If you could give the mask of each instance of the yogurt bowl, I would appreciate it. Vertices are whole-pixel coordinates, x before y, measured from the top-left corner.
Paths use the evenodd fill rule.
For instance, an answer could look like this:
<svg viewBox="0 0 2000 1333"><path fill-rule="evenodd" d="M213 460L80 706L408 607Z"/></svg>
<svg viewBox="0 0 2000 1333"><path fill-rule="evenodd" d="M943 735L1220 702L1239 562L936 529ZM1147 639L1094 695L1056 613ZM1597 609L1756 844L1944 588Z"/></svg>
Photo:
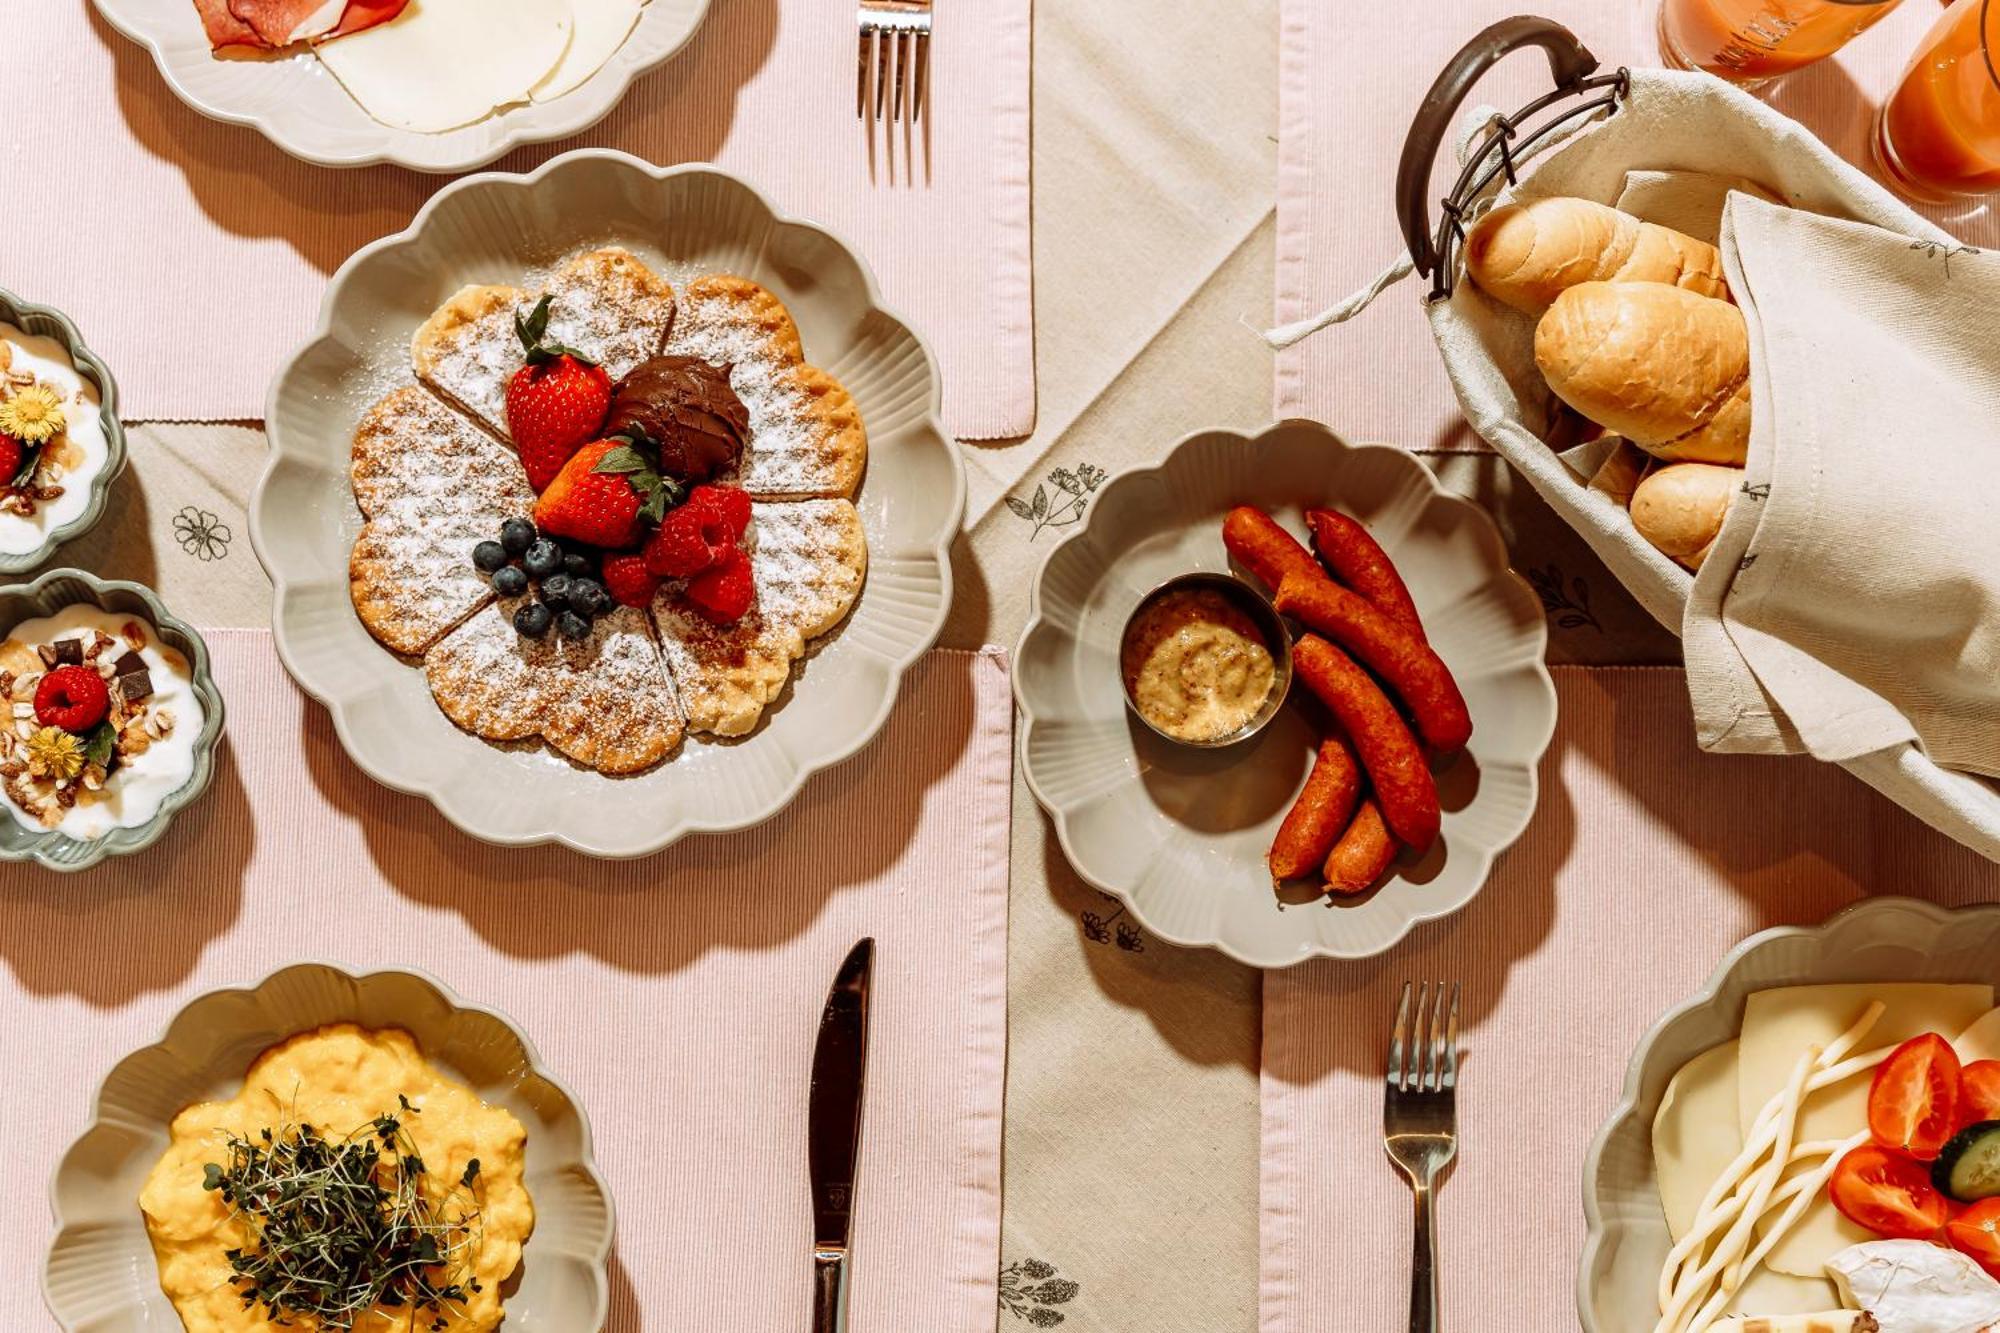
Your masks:
<svg viewBox="0 0 2000 1333"><path fill-rule="evenodd" d="M0 574L22 573L44 564L60 544L90 529L104 513L110 486L126 465L126 443L118 415L117 388L109 370L84 342L76 326L58 310L26 301L0 288L0 414L5 414L7 401L23 389L50 396L63 424L45 441L16 441L2 446L11 465L0 467Z"/></svg>
<svg viewBox="0 0 2000 1333"><path fill-rule="evenodd" d="M58 871L83 870L110 855L139 851L157 841L175 814L207 789L224 718L224 702L212 678L206 646L196 630L169 614L154 592L137 583L102 580L81 571L59 568L25 585L0 588L0 702L8 710L0 725L0 860L32 860Z"/></svg>

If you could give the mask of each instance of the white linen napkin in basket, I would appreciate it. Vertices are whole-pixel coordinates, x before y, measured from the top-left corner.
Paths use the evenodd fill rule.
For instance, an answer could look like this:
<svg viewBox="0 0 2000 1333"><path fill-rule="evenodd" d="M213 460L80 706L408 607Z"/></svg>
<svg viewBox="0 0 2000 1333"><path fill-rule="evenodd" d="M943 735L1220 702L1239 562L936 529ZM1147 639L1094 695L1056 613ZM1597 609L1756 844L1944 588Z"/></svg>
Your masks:
<svg viewBox="0 0 2000 1333"><path fill-rule="evenodd" d="M1915 741L1939 764L2000 777L2000 380L2000 257L1732 194L1720 234L1727 273L1751 335L1753 425L1745 487L1695 585L1683 625L1691 692L1705 749L1798 753L1838 762Z"/></svg>

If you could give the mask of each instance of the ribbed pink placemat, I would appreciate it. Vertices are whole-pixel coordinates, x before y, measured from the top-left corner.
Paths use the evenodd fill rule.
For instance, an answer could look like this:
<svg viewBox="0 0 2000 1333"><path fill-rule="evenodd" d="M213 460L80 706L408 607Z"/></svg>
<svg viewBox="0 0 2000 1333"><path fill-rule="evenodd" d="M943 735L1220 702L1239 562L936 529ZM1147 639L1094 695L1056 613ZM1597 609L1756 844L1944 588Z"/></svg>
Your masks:
<svg viewBox="0 0 2000 1333"><path fill-rule="evenodd" d="M858 756L812 780L789 810L757 831L688 841L654 859L608 864L553 850L503 851L467 840L422 802L375 785L344 756L325 713L293 690L264 631L219 631L208 636L230 717L213 787L148 854L70 878L12 865L0 871L0 1052L11 1075L5 1123L14 1167L0 1183L0 1327L14 1333L49 1327L36 1280L51 1230L43 1187L61 1152L82 1126L97 1082L124 1053L151 1042L185 1000L300 959L423 967L469 999L508 1012L585 1105L619 1215L613 1273L613 1332L805 1329L809 1320L810 1204L804 1170L806 1086L817 1019L836 966L858 936L878 940L853 1299L854 1328L993 1333L998 1268L1012 716L1004 655L935 652L914 667L886 732Z"/></svg>
<svg viewBox="0 0 2000 1333"><path fill-rule="evenodd" d="M1455 918L1420 928L1389 957L1353 964L1322 963L1267 974L1264 991L1261 1333L1401 1328L1407 1312L1410 1192L1382 1154L1382 1077L1397 998L1404 980L1452 979L1464 983L1458 1163L1439 1195L1444 1324L1522 1330L1574 1327L1574 1283L1583 1234L1581 1172L1587 1145L1615 1104L1637 1039L1668 1008L1689 997L1742 938L1771 925L1816 922L1869 893L1913 894L1949 904L2000 899L2000 868L1928 828L1839 769L1802 758L1704 755L1695 748L1685 682L1677 668L1555 668L1562 712L1533 823L1474 903Z"/></svg>
<svg viewBox="0 0 2000 1333"><path fill-rule="evenodd" d="M1452 54L1489 23L1526 11L1563 22L1607 67L1660 65L1654 32L1659 0L1458 0L1411 5L1337 5L1318 0L1283 0L1275 319L1281 325L1313 315L1368 284L1405 251L1393 197L1397 164L1415 107ZM1412 275L1347 324L1325 330L1276 356L1276 414L1320 418L1358 440L1394 442L1413 449L1485 449L1460 415L1421 307L1425 281ZM1807 125L1851 161L1866 164L1876 104L1893 88L1910 54L1942 10L1935 0L1909 0L1834 57L1759 90L1773 106ZM1546 58L1534 50L1512 54L1477 87L1464 110L1485 102L1509 113L1550 88ZM1918 209L1976 247L2000 246L2000 208ZM1450 188L1442 173L1434 177L1433 200Z"/></svg>
<svg viewBox="0 0 2000 1333"><path fill-rule="evenodd" d="M0 286L69 313L116 373L131 420L259 419L278 362L310 330L327 277L358 246L401 228L444 179L386 167L341 172L288 158L254 130L208 121L175 99L146 50L116 34L84 0L42 0L10 7L6 163L10 206L0 210ZM871 185L867 140L854 113L855 5L716 0L707 23L682 55L637 82L607 120L573 139L516 151L495 168L525 171L566 147L617 147L656 162L713 161L758 185L780 209L830 225L856 246L882 282L887 299L933 345L944 373L946 426L961 438L1026 435L1034 423L1029 177L1030 0L1005 0L940 10L934 43L932 176L906 185L901 168Z"/></svg>

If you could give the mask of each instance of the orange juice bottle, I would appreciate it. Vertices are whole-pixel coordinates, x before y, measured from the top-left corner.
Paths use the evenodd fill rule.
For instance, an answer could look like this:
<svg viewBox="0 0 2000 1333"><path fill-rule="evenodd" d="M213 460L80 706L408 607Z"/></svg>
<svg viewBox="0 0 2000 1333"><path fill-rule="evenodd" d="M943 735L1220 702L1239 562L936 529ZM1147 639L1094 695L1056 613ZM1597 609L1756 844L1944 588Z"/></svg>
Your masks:
<svg viewBox="0 0 2000 1333"><path fill-rule="evenodd" d="M1830 55L1893 10L1901 0L1662 0L1659 15L1659 43L1664 62L1680 69L1700 69L1741 84L1754 84L1786 73Z"/></svg>
<svg viewBox="0 0 2000 1333"><path fill-rule="evenodd" d="M1886 102L1877 121L1876 153L1891 184L1914 198L1936 201L2000 192L2000 75L1996 75L1996 61L2000 61L2000 4L1993 0L1955 0L1920 44L1897 89Z"/></svg>

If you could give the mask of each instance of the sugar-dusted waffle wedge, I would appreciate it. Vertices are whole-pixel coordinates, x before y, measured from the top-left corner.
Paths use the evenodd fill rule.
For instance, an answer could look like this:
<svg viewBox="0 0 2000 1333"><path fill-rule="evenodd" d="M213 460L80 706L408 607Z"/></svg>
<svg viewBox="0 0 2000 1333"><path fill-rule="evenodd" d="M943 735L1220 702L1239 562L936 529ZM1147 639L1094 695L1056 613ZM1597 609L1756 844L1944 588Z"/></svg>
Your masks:
<svg viewBox="0 0 2000 1333"><path fill-rule="evenodd" d="M657 352L674 318L674 293L669 285L626 249L608 247L579 253L560 265L537 292L505 285L463 287L429 317L412 338L412 362L418 378L451 403L473 415L503 439L508 438L504 401L508 382L523 363L523 349L514 324L516 313L526 316L544 294L551 298L546 341L574 349L598 361L614 381Z"/></svg>
<svg viewBox="0 0 2000 1333"><path fill-rule="evenodd" d="M765 707L780 694L808 643L836 627L854 603L866 575L867 546L859 514L848 500L821 499L755 504L750 535L754 543L751 559L756 598L753 609L733 626L715 627L687 604L679 585L670 585L655 598L652 613L660 634L661 650L691 729L728 736L743 735L755 727Z"/></svg>
<svg viewBox="0 0 2000 1333"><path fill-rule="evenodd" d="M758 498L852 497L867 465L867 437L860 413L847 391L831 375L805 362L799 332L789 312L776 295L748 279L720 273L696 279L683 289L666 350L731 367L731 384L749 412L751 437L736 480Z"/></svg>
<svg viewBox="0 0 2000 1333"><path fill-rule="evenodd" d="M491 535L505 518L528 515L535 501L517 460L507 449L413 384L391 393L368 410L353 437L350 468L353 492L365 522L350 553L350 591L358 616L377 639L398 653L419 654L492 595L469 559L474 544Z"/></svg>
<svg viewBox="0 0 2000 1333"><path fill-rule="evenodd" d="M511 620L517 601L501 600L486 607L430 649L423 661L428 682L440 707L456 725L490 740L508 741L542 737L553 748L581 764L612 774L639 772L667 758L680 743L685 728L643 612L619 606L596 621L588 637L572 643L552 634L535 640L518 634Z"/></svg>

